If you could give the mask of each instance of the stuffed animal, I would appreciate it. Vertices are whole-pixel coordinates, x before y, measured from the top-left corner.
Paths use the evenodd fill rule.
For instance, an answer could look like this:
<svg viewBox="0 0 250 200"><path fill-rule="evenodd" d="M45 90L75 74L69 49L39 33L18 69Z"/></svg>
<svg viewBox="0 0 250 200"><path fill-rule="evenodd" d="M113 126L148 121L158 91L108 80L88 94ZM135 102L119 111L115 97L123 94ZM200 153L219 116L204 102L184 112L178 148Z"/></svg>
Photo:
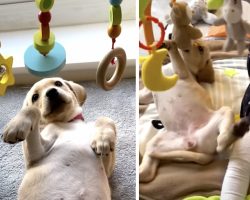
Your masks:
<svg viewBox="0 0 250 200"><path fill-rule="evenodd" d="M192 13L192 18L191 22L193 25L198 23L199 21L203 21L208 24L213 24L216 19L217 19L216 15L213 14L208 12L207 6L205 0L192 0L189 4L190 9L191 7Z"/></svg>
<svg viewBox="0 0 250 200"><path fill-rule="evenodd" d="M190 24L192 16L192 12L187 3L185 2L177 2L173 1L169 4L172 8L170 14L171 19L174 25L173 28L173 38L172 38L176 43L178 48L185 51L189 51L191 47L191 42L202 37L202 34L200 30L191 26Z"/></svg>
<svg viewBox="0 0 250 200"><path fill-rule="evenodd" d="M240 0L225 0L224 3L222 11L222 17L215 20L214 25L217 25L216 26L225 24L226 26L227 34L227 38L223 48L224 51L228 51L233 50L235 45L236 40L238 53L241 56L246 46L245 43L245 38L247 33L250 33L250 26L247 22L242 19L242 1Z"/></svg>

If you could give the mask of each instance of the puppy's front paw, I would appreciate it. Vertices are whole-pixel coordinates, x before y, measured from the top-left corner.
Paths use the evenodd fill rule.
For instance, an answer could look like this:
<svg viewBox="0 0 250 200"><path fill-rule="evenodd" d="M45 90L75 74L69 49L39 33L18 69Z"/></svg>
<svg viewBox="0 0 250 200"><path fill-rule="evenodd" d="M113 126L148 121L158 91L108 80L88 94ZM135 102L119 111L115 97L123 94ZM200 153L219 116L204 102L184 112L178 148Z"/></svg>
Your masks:
<svg viewBox="0 0 250 200"><path fill-rule="evenodd" d="M94 150L97 155L104 155L108 156L110 152L114 151L115 147L115 143L116 137L115 130L114 130L111 128L106 128L103 130L96 130L98 131L95 136L91 144L91 148Z"/></svg>
<svg viewBox="0 0 250 200"><path fill-rule="evenodd" d="M12 143L10 144L16 143L20 141L23 141L34 128L35 125L38 125L38 121L40 120L40 111L36 108L26 108L28 109L24 109L13 118L7 125L4 129L4 132L2 136L3 141L7 143Z"/></svg>

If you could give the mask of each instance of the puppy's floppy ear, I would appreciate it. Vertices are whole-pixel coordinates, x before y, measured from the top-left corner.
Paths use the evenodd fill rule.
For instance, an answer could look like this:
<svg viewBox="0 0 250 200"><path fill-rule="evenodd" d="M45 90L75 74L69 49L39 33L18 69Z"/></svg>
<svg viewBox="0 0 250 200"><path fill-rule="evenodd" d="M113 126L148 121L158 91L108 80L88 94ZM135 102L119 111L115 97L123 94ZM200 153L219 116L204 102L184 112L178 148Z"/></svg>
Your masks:
<svg viewBox="0 0 250 200"><path fill-rule="evenodd" d="M29 91L26 95L26 96L23 102L22 109L26 108L31 105L29 103L29 98L33 98L31 96L31 92Z"/></svg>
<svg viewBox="0 0 250 200"><path fill-rule="evenodd" d="M74 94L76 97L78 101L79 105L83 105L83 104L85 101L87 97L87 95L84 87L80 85L75 83L72 81L65 81L66 84Z"/></svg>

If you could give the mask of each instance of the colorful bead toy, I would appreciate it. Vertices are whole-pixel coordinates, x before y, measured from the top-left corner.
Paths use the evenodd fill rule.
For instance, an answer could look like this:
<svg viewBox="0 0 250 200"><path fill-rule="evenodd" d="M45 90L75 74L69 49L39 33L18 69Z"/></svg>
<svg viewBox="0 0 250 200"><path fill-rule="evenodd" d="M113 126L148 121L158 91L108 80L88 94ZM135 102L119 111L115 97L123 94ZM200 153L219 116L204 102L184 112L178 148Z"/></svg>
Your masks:
<svg viewBox="0 0 250 200"><path fill-rule="evenodd" d="M0 96L6 95L5 94L6 90L8 86L14 85L15 81L12 69L13 59L13 57L4 58L0 53Z"/></svg>
<svg viewBox="0 0 250 200"><path fill-rule="evenodd" d="M149 90L156 91L162 91L167 90L174 86L178 80L178 76L174 75L170 77L164 76L162 73L162 67L163 61L167 54L167 50L163 49L157 50L162 44L165 36L165 32L163 24L156 18L151 16L151 8L152 0L139 0L139 15L140 19L139 26L143 26L145 38L147 44L144 44L139 41L139 47L143 49L148 50L150 55L140 59L142 62L142 70L141 68L142 75L142 79L144 84ZM159 41L155 42L152 25L152 21L157 24L161 31L161 35Z"/></svg>
<svg viewBox="0 0 250 200"><path fill-rule="evenodd" d="M39 76L48 76L57 72L65 65L66 61L66 53L64 47L58 43L55 42L55 37L54 33L50 31L49 23L51 20L51 15L50 11L54 4L54 0L36 0L36 4L38 8L42 11L39 13L38 18L41 24L40 30L34 34L34 44L29 47L25 52L24 59L25 65L32 74Z"/></svg>
<svg viewBox="0 0 250 200"><path fill-rule="evenodd" d="M116 39L121 33L122 12L121 9L120 5L122 1L123 0L110 0L110 5L111 3L109 14L109 18L110 24L108 30L108 34L109 36L112 40L112 49L103 59L99 64L97 71L97 84L98 84L105 90L110 90L120 81L126 65L126 55L125 51L121 48L114 48L114 45L116 41ZM107 70L109 66L110 63L115 64L115 59L116 57L118 61L116 65L118 65L113 75L110 80L106 79Z"/></svg>

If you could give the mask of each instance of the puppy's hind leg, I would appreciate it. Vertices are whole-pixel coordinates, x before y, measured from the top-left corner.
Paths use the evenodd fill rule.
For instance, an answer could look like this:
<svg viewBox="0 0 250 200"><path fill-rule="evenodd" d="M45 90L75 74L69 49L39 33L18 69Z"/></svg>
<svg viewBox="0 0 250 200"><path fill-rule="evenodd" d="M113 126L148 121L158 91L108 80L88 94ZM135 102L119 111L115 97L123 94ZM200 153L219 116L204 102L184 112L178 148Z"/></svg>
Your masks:
<svg viewBox="0 0 250 200"><path fill-rule="evenodd" d="M159 160L155 158L153 158L149 155L148 154L144 154L142 161L139 168L139 181L142 182L149 182L153 180L155 178L157 170L159 164Z"/></svg>
<svg viewBox="0 0 250 200"><path fill-rule="evenodd" d="M42 138L41 139L39 128L39 123L41 116L40 111L35 107L28 107L21 110L6 126L4 130L3 138L4 142L11 143L16 143L24 140L23 146L24 148L24 153L26 164L26 166L38 160L44 156L44 150Z"/></svg>
<svg viewBox="0 0 250 200"><path fill-rule="evenodd" d="M219 121L220 119L218 130L219 128L219 134L217 138L217 152L221 152L231 145L237 138L234 134L233 130L234 120L234 116L232 110L228 107L223 107L216 111L220 117Z"/></svg>
<svg viewBox="0 0 250 200"><path fill-rule="evenodd" d="M97 153L95 154L102 156L102 158L106 173L108 177L110 177L113 171L115 163L115 153L116 133L116 128L114 122L110 119L105 117L101 117L100 119L99 117L95 123L95 128L96 128L94 136L92 141L91 144L92 149Z"/></svg>

